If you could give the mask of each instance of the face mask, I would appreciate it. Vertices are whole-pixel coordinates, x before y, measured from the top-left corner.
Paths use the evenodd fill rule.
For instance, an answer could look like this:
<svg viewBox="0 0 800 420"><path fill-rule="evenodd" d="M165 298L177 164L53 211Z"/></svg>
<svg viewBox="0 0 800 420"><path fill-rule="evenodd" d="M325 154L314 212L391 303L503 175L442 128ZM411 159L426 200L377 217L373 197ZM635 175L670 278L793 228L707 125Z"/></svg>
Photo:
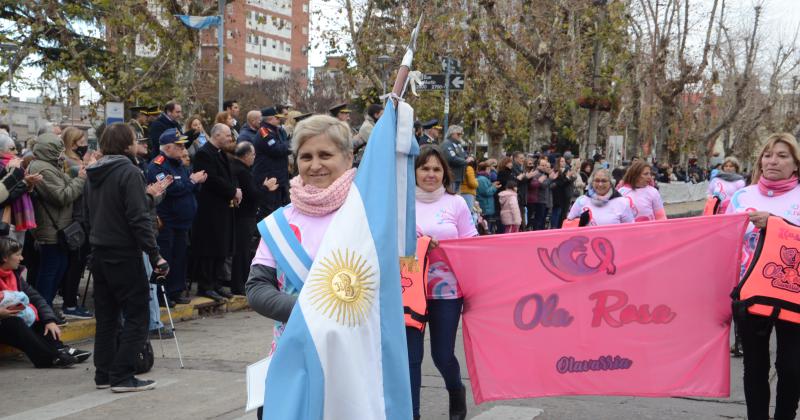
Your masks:
<svg viewBox="0 0 800 420"><path fill-rule="evenodd" d="M78 146L75 151L75 152L82 160L88 150L88 145L86 146Z"/></svg>
<svg viewBox="0 0 800 420"><path fill-rule="evenodd" d="M603 168L607 169L609 168L609 164L608 162L604 162L602 165Z"/></svg>

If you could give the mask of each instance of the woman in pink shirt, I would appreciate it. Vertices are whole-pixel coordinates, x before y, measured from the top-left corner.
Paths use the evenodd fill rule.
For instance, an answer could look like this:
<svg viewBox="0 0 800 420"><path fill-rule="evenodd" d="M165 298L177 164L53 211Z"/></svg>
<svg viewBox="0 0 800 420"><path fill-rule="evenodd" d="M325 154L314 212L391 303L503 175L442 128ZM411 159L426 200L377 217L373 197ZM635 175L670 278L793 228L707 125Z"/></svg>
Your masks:
<svg viewBox="0 0 800 420"><path fill-rule="evenodd" d="M467 413L465 388L461 380L460 367L454 353L455 343L463 302L463 298L456 279L447 264L430 256L429 261L427 299L432 359L444 379L450 402L449 409L450 419L464 419ZM419 233L433 238L432 246L436 246L438 240L472 237L478 235L469 210L463 198L448 190L452 179L443 153L438 146L424 146L415 162L416 188L416 221ZM419 396L421 384L421 364L423 356L423 332L408 326L406 330L411 379L413 412L415 419L419 418Z"/></svg>
<svg viewBox="0 0 800 420"><path fill-rule="evenodd" d="M580 196L572 206L567 217L569 221L582 218L580 226L592 226L627 223L632 223L634 219L631 199L624 197L612 187L610 172L606 169L602 168L595 171L589 181L589 188L587 194ZM585 212L586 216L581 217Z"/></svg>
<svg viewBox="0 0 800 420"><path fill-rule="evenodd" d="M306 254L313 260L331 221L344 202L354 179L352 139L348 125L330 116L318 115L302 121L295 127L291 147L297 158L298 175L291 180L290 204L282 208L282 213ZM279 267L275 257L262 237L251 266L249 277L245 286L249 304L257 313L276 321L270 354L272 354L288 320L299 293L283 274L286 268ZM257 416L261 419L261 408Z"/></svg>
<svg viewBox="0 0 800 420"><path fill-rule="evenodd" d="M708 190L708 195L719 199L720 205L718 210L718 214L724 214L732 196L737 191L745 187L745 179L739 174L740 168L739 161L734 157L727 157L724 161L722 167L722 171L716 174L709 183Z"/></svg>
<svg viewBox="0 0 800 420"><path fill-rule="evenodd" d="M777 342L776 360L777 382L775 419L794 419L800 397L800 325L786 321L749 314L741 320L737 318L736 322L743 349L744 379L744 389L749 419L768 419L770 400L770 336L774 325ZM755 163L751 185L737 191L733 196L727 209L727 213L747 213L751 222L746 230L742 260L742 276L756 249L760 229L765 229L769 216L780 216L791 223L800 225L800 186L798 182L798 170L800 166L800 148L794 136L788 133L777 133L770 136Z"/></svg>
<svg viewBox="0 0 800 420"><path fill-rule="evenodd" d="M621 184L618 189L623 196L632 199L635 221L637 222L667 219L662 200L657 189L651 186L652 174L650 165L641 160L632 164L625 174Z"/></svg>

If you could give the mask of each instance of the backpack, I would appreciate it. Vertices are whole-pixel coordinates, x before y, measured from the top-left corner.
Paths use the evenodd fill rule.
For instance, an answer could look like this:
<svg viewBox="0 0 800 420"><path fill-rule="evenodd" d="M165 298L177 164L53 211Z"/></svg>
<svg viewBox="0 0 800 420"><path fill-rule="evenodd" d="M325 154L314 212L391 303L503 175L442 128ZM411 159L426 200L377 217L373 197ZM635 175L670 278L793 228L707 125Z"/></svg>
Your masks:
<svg viewBox="0 0 800 420"><path fill-rule="evenodd" d="M142 374L150 371L154 364L154 353L152 345L149 339L149 337L144 343L142 350L136 354L136 358L134 364L134 370L136 374Z"/></svg>

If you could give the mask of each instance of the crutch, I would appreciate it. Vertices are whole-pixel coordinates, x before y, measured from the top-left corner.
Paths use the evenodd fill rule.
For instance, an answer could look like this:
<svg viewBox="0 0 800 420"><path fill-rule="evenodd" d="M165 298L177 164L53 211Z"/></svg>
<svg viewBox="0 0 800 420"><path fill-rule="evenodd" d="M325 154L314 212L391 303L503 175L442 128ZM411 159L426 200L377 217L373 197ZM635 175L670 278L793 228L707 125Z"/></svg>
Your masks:
<svg viewBox="0 0 800 420"><path fill-rule="evenodd" d="M173 319L171 315L171 311L168 303L169 301L164 285L166 282L166 278L163 276L156 276L156 282L157 286L161 291L164 302L168 302L165 306L167 311L170 327L175 342L178 355L180 368L185 368L183 363L178 338L175 329ZM163 347L163 340L162 343L162 357L164 356ZM161 332L159 328L159 338L161 338Z"/></svg>

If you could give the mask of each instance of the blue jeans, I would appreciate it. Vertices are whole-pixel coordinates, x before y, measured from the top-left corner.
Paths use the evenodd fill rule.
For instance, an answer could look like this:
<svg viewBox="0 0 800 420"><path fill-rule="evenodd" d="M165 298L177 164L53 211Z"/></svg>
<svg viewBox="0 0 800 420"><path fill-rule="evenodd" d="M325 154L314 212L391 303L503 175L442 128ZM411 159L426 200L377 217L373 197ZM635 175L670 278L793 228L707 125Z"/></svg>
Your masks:
<svg viewBox="0 0 800 420"><path fill-rule="evenodd" d="M150 317L148 329L151 331L163 328L163 324L160 319L160 310L158 302L158 292L156 284L151 283L149 284L150 292L149 309ZM143 253L143 257L145 272L149 281L152 274L153 270L148 257L147 254Z"/></svg>
<svg viewBox="0 0 800 420"><path fill-rule="evenodd" d="M457 299L439 299L427 301L431 344L431 352L434 363L445 381L445 385L448 390L457 390L463 388L458 361L454 353L456 337L463 304L463 298ZM406 328L412 396L413 415L419 415L421 379L421 364L424 354L424 333L414 328Z"/></svg>
<svg viewBox="0 0 800 420"><path fill-rule="evenodd" d="M53 244L40 245L40 253L39 270L36 281L36 289L51 307L59 285L67 269L68 263L68 259L67 252L62 249L59 245Z"/></svg>

